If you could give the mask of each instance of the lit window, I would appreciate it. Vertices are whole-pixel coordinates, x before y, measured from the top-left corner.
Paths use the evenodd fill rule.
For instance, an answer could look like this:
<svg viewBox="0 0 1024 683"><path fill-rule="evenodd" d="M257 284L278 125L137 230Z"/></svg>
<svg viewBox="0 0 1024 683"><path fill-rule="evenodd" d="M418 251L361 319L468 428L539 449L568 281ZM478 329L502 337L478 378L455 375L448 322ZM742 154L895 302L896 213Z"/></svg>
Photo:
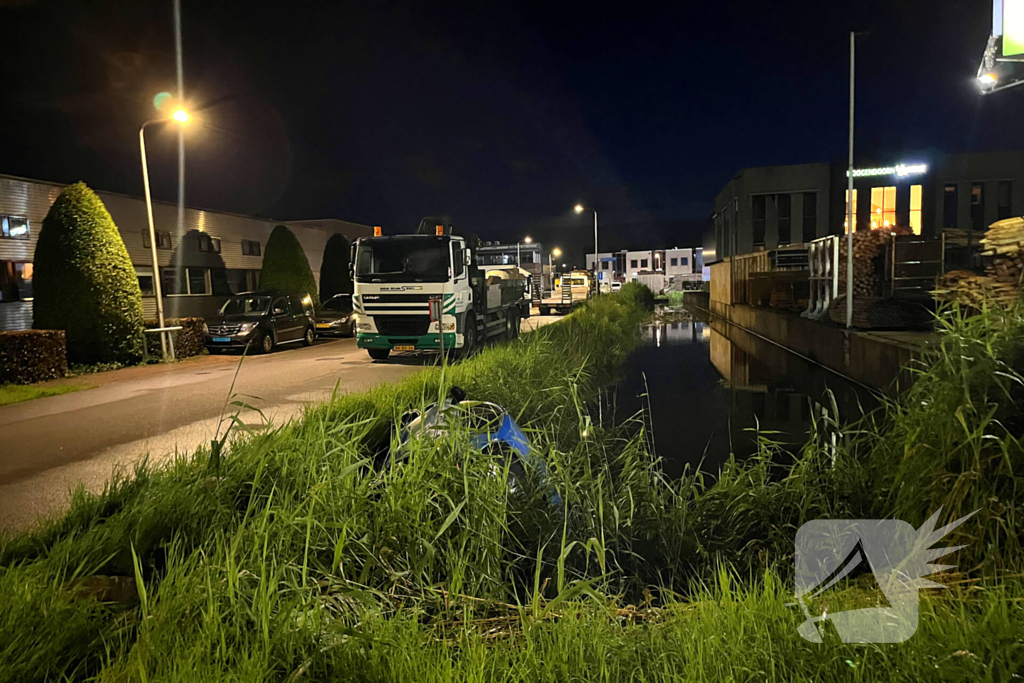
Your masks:
<svg viewBox="0 0 1024 683"><path fill-rule="evenodd" d="M920 235L922 231L922 194L923 190L922 185L913 185L910 189L910 211L909 218L910 226L914 234Z"/></svg>
<svg viewBox="0 0 1024 683"><path fill-rule="evenodd" d="M888 187L876 187L871 189L871 225L872 229L895 226L896 220L896 186L890 186Z"/></svg>
<svg viewBox="0 0 1024 683"><path fill-rule="evenodd" d="M15 239L29 239L29 222L25 219L13 216L0 216L0 237Z"/></svg>
<svg viewBox="0 0 1024 683"><path fill-rule="evenodd" d="M846 232L849 232L849 217L850 213L849 198L849 190L847 190L844 195L844 200L846 204L844 216L844 228ZM858 190L854 188L853 193L853 207L852 205L853 212L854 224L856 224L858 213Z"/></svg>

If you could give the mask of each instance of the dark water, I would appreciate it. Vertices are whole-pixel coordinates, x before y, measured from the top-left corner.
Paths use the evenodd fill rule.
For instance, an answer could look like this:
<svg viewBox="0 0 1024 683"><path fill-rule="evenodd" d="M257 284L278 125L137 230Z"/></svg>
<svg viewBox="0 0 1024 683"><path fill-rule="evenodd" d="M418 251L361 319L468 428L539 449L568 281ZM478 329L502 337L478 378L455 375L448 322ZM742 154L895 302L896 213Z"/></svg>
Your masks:
<svg viewBox="0 0 1024 683"><path fill-rule="evenodd" d="M776 346L720 321L700 322L680 313L685 320L650 326L646 331L646 341L624 364L622 379L608 392L606 404L613 408L616 420L622 420L646 408L649 431L653 434L653 445L667 475L677 478L687 464L716 475L731 451L739 458L750 456L756 448L756 428L793 451L806 442L813 415L853 419L875 404L873 393Z"/></svg>

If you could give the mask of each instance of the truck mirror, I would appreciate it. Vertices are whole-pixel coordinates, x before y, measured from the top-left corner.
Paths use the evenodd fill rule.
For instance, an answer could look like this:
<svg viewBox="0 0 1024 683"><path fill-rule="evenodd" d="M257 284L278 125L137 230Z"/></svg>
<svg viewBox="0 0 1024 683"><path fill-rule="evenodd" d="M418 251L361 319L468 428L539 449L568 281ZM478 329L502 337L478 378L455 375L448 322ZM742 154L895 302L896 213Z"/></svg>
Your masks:
<svg viewBox="0 0 1024 683"><path fill-rule="evenodd" d="M470 267L473 263L473 254L471 250L467 249L464 250L465 258L465 265Z"/></svg>

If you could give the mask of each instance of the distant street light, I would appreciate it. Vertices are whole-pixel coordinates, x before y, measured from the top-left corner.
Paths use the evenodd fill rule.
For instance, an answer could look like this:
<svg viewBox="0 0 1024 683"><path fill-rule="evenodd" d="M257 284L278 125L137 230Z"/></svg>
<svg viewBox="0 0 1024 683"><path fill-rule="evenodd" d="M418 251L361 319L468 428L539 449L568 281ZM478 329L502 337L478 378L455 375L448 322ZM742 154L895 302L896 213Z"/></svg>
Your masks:
<svg viewBox="0 0 1024 683"><path fill-rule="evenodd" d="M517 268L521 268L521 250L520 248L522 243L531 244L532 242L532 237L526 236L521 242L517 242Z"/></svg>
<svg viewBox="0 0 1024 683"><path fill-rule="evenodd" d="M594 238L595 252L594 271L597 294L600 294L599 271L598 227L598 213L596 209L592 209L594 216ZM586 208L581 204L578 204L574 207L577 214L581 214Z"/></svg>
<svg viewBox="0 0 1024 683"><path fill-rule="evenodd" d="M147 126L174 121L180 124L186 124L190 118L189 114L183 109L178 109L169 117L147 121L139 128L139 142L147 212L151 253L153 274L152 279L157 311L158 325L161 330L165 327L165 323L162 299L162 290L151 196L144 132ZM165 359L167 355L167 340L165 332L160 332L161 348Z"/></svg>

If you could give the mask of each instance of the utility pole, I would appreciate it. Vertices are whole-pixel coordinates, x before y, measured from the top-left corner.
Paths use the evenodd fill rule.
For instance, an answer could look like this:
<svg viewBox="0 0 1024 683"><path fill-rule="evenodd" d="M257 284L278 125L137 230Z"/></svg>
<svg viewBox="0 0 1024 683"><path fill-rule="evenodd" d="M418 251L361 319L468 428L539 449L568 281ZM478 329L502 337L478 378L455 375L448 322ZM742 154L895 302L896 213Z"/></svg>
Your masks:
<svg viewBox="0 0 1024 683"><path fill-rule="evenodd" d="M852 328L853 314L853 269L854 265L853 244L853 233L855 228L854 215L854 127L855 105L855 32L850 32L850 75L849 130L849 152L848 175L847 204L847 276L846 329Z"/></svg>

